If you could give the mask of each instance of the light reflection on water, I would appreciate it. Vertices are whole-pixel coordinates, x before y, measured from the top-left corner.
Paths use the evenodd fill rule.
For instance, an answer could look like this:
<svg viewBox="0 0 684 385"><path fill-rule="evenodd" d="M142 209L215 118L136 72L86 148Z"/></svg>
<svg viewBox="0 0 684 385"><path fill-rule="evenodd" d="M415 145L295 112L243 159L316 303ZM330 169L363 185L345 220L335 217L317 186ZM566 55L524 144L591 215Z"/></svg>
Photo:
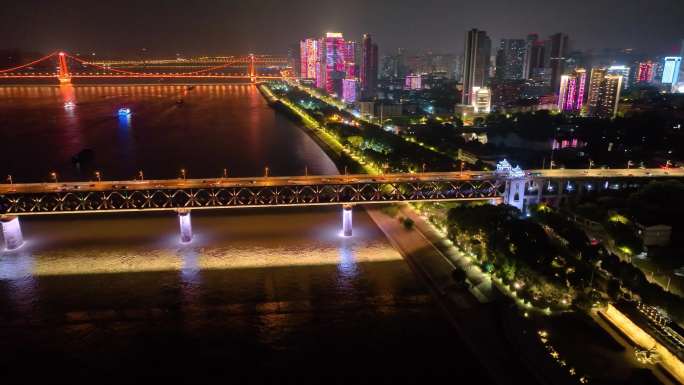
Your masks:
<svg viewBox="0 0 684 385"><path fill-rule="evenodd" d="M166 376L174 383L216 382L217 378L254 380L295 373L310 377L320 369L328 380L331 373L358 377L369 373L401 383L414 383L426 373L449 377L455 359L461 371L479 370L461 347L452 345L455 336L406 265L361 208L354 211L354 237L340 237L341 207L319 208L193 212L194 241L187 246L179 243L178 222L174 213L38 218L21 218L26 244L17 252L0 252L0 340L11 355L2 359L8 369L2 373L20 383L38 383L32 376L49 373L53 382L98 382L103 378L116 383L131 383L130 373L140 372L150 376ZM94 169L100 170L106 179L130 178L143 168L147 177L177 177L179 167L188 168L192 177L217 176L226 166L232 175L259 175L267 163L275 175L301 174L307 165L311 174L335 174L335 167L310 138L288 120L272 112L253 86L233 85L200 86L185 96L182 108L174 103L184 86L158 86L36 87L0 87L0 114L6 124L1 132L0 173L13 174L16 180L41 180L53 169L66 179L90 178ZM82 148L93 148L97 162L76 170L69 159ZM135 122L123 121L113 116L122 104L132 107ZM63 110L65 98L79 102L72 112Z"/></svg>

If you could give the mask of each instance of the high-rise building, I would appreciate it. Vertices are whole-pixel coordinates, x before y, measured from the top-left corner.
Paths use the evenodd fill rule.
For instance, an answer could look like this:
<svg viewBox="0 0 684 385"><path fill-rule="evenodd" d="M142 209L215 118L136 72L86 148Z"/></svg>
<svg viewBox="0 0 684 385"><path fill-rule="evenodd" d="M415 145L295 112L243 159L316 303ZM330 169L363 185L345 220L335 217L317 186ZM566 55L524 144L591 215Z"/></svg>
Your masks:
<svg viewBox="0 0 684 385"><path fill-rule="evenodd" d="M548 52L544 52L548 57L546 68L547 67L551 69L551 86L554 91L559 89L561 75L565 73L565 62L566 62L569 50L569 40L568 36L562 33L557 33L552 35L547 42Z"/></svg>
<svg viewBox="0 0 684 385"><path fill-rule="evenodd" d="M574 70L572 74L561 75L558 97L558 106L559 110L574 113L580 112L584 102L585 89L586 83L586 70L579 68Z"/></svg>
<svg viewBox="0 0 684 385"><path fill-rule="evenodd" d="M472 104L475 113L489 113L491 110L491 92L489 88L483 87L474 87L472 95Z"/></svg>
<svg viewBox="0 0 684 385"><path fill-rule="evenodd" d="M422 88L422 76L420 75L407 75L405 81L405 89L408 90L418 90Z"/></svg>
<svg viewBox="0 0 684 385"><path fill-rule="evenodd" d="M358 93L359 83L358 79L354 78L347 78L342 80L343 84L342 99L345 103L355 103L358 99Z"/></svg>
<svg viewBox="0 0 684 385"><path fill-rule="evenodd" d="M371 98L375 96L377 90L378 68L378 48L376 44L373 44L372 39L370 34L364 34L361 46L361 58L360 79L362 96L365 98Z"/></svg>
<svg viewBox="0 0 684 385"><path fill-rule="evenodd" d="M499 49L497 50L496 63L496 78L502 80L519 80L524 78L524 74L523 71L525 66L526 50L527 44L525 40L521 39L501 39Z"/></svg>
<svg viewBox="0 0 684 385"><path fill-rule="evenodd" d="M629 88L630 82L631 76L630 78L631 71L630 67L623 65L613 65L608 68L607 74L612 75L618 75L622 76L623 89Z"/></svg>
<svg viewBox="0 0 684 385"><path fill-rule="evenodd" d="M345 63L346 43L343 37L342 33L330 32L322 39L320 50L320 82L317 77L317 83L318 87L323 89L330 94L342 95L342 81L345 77L346 73Z"/></svg>
<svg viewBox="0 0 684 385"><path fill-rule="evenodd" d="M490 64L491 41L486 32L477 29L473 29L467 32L465 46L463 78L463 91L462 104L472 104L474 97L474 87L483 88L487 83Z"/></svg>
<svg viewBox="0 0 684 385"><path fill-rule="evenodd" d="M358 77L358 64L356 55L358 43L354 41L347 41L345 45L344 59L345 61L345 73L347 78L353 78Z"/></svg>
<svg viewBox="0 0 684 385"><path fill-rule="evenodd" d="M610 119L616 116L619 99L622 87L622 83L623 79L621 75L608 75L608 68L594 68L591 72L588 101L588 106L587 115L593 117L606 118Z"/></svg>
<svg viewBox="0 0 684 385"><path fill-rule="evenodd" d="M540 41L537 34L531 34L527 36L526 43L526 48L523 69L523 79L531 79L536 71L544 67L544 56L545 47L544 43Z"/></svg>
<svg viewBox="0 0 684 385"><path fill-rule="evenodd" d="M655 75L655 64L651 60L644 62L640 62L638 66L637 78L637 82L642 83L649 83L653 82Z"/></svg>
<svg viewBox="0 0 684 385"><path fill-rule="evenodd" d="M662 76L661 83L665 84L674 85L678 82L680 70L681 65L682 57L665 57L664 62L664 67Z"/></svg>
<svg viewBox="0 0 684 385"><path fill-rule="evenodd" d="M319 54L318 50L319 44L319 40L308 38L300 42L300 77L304 79L316 79L316 68L319 64Z"/></svg>

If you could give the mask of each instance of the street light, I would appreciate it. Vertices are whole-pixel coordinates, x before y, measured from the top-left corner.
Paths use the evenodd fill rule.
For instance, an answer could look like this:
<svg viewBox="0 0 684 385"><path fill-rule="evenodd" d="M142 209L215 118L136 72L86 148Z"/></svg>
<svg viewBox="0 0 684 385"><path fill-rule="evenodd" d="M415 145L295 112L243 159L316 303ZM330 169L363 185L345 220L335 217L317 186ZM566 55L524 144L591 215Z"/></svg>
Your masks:
<svg viewBox="0 0 684 385"><path fill-rule="evenodd" d="M426 165L424 162L422 165L422 173L425 173L426 171Z"/></svg>
<svg viewBox="0 0 684 385"><path fill-rule="evenodd" d="M633 165L634 167L634 162L630 160L628 160L627 163L627 169L630 169Z"/></svg>
<svg viewBox="0 0 684 385"><path fill-rule="evenodd" d="M228 174L228 172L227 168L223 168L223 176L221 177L226 178L227 178Z"/></svg>
<svg viewBox="0 0 684 385"><path fill-rule="evenodd" d="M264 177L268 178L267 177L269 176L269 168L267 165L264 169Z"/></svg>
<svg viewBox="0 0 684 385"><path fill-rule="evenodd" d="M304 169L305 173L305 176L309 177L308 176L308 166L305 166L305 171Z"/></svg>
<svg viewBox="0 0 684 385"><path fill-rule="evenodd" d="M12 175L7 175L7 180L9 184L13 184L13 180Z"/></svg>
<svg viewBox="0 0 684 385"><path fill-rule="evenodd" d="M186 178L186 170L183 168L180 171L181 177L184 181Z"/></svg>
<svg viewBox="0 0 684 385"><path fill-rule="evenodd" d="M589 167L587 168L591 169L592 169L592 168L595 164L595 162L593 160L589 159Z"/></svg>
<svg viewBox="0 0 684 385"><path fill-rule="evenodd" d="M142 182L144 179L144 175L142 170L139 170L138 175L138 176Z"/></svg>
<svg viewBox="0 0 684 385"><path fill-rule="evenodd" d="M58 183L57 173L53 171L53 172L50 173L51 178L53 179L54 183Z"/></svg>
<svg viewBox="0 0 684 385"><path fill-rule="evenodd" d="M101 182L101 173L99 171L95 171L95 173L94 174L98 182Z"/></svg>

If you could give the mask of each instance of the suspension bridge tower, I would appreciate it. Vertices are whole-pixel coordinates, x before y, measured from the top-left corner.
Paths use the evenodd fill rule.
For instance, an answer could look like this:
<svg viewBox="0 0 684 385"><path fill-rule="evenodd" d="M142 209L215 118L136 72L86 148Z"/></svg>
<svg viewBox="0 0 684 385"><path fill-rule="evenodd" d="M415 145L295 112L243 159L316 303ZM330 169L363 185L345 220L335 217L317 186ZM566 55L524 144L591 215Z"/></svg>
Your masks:
<svg viewBox="0 0 684 385"><path fill-rule="evenodd" d="M249 57L249 63L248 70L251 83L255 83L257 79L256 75L255 56L254 54L250 54Z"/></svg>
<svg viewBox="0 0 684 385"><path fill-rule="evenodd" d="M67 64L66 55L64 52L60 52L58 56L59 62L59 67L58 78L61 84L71 84L71 76L69 72Z"/></svg>

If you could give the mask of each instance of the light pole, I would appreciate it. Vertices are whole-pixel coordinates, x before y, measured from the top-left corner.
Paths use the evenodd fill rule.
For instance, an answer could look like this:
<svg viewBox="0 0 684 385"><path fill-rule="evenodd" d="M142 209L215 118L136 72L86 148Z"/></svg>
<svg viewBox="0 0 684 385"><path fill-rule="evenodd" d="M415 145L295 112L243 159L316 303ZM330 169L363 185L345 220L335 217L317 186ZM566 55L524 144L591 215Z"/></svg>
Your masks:
<svg viewBox="0 0 684 385"><path fill-rule="evenodd" d="M7 181L10 183L8 184L13 184L13 180L12 175L7 175Z"/></svg>
<svg viewBox="0 0 684 385"><path fill-rule="evenodd" d="M264 177L268 178L269 174L269 168L267 165L264 169Z"/></svg>
<svg viewBox="0 0 684 385"><path fill-rule="evenodd" d="M595 162L593 160L589 159L589 167L587 168L592 169L593 165L594 167Z"/></svg>
<svg viewBox="0 0 684 385"><path fill-rule="evenodd" d="M101 173L99 171L95 171L95 173L94 174L98 182L101 182Z"/></svg>
<svg viewBox="0 0 684 385"><path fill-rule="evenodd" d="M138 176L142 182L144 179L144 175L142 170L139 170L138 175Z"/></svg>
<svg viewBox="0 0 684 385"><path fill-rule="evenodd" d="M424 163L422 163L422 173L425 173L426 171L426 164Z"/></svg>
<svg viewBox="0 0 684 385"><path fill-rule="evenodd" d="M54 183L58 183L57 173L53 171L53 172L50 173L51 178L53 179Z"/></svg>
<svg viewBox="0 0 684 385"><path fill-rule="evenodd" d="M186 178L186 171L183 167L180 171L181 175L181 177L184 181Z"/></svg>
<svg viewBox="0 0 684 385"><path fill-rule="evenodd" d="M634 165L633 161L629 160L627 162L627 169L629 169Z"/></svg>
<svg viewBox="0 0 684 385"><path fill-rule="evenodd" d="M227 168L223 168L223 176L221 177L226 178L227 178L228 174L228 172Z"/></svg>
<svg viewBox="0 0 684 385"><path fill-rule="evenodd" d="M305 176L309 177L308 176L308 166L305 166L304 172L305 170Z"/></svg>

